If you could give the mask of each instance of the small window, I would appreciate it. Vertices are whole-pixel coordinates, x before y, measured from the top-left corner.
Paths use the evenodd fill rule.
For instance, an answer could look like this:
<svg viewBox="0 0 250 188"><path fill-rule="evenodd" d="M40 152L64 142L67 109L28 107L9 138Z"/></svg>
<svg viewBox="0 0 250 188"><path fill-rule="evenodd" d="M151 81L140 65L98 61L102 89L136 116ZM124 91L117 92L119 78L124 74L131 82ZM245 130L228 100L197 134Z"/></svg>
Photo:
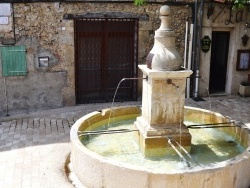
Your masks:
<svg viewBox="0 0 250 188"><path fill-rule="evenodd" d="M6 47L1 47L1 52L2 70L2 76L26 76L27 74L26 54L26 51L25 46L4 46Z"/></svg>
<svg viewBox="0 0 250 188"><path fill-rule="evenodd" d="M250 66L250 50L238 50L237 59L237 64L236 69L237 71L244 70L246 71L249 70Z"/></svg>

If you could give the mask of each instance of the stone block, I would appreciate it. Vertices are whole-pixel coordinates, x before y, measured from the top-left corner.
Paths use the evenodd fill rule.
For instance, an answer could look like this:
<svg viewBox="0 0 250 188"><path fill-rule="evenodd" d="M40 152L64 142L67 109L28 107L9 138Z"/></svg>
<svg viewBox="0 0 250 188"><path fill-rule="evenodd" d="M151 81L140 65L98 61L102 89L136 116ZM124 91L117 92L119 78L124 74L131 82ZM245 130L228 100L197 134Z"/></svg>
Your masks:
<svg viewBox="0 0 250 188"><path fill-rule="evenodd" d="M153 26L152 21L140 21L139 24L139 29L142 30L153 30Z"/></svg>

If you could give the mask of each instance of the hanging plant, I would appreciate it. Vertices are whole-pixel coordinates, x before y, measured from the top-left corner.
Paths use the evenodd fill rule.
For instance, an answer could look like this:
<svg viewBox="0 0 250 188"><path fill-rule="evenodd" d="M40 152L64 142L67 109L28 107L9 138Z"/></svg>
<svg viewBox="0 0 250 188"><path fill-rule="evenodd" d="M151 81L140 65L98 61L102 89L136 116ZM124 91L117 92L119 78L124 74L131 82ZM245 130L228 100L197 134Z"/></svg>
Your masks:
<svg viewBox="0 0 250 188"><path fill-rule="evenodd" d="M145 0L134 0L134 4L137 6L142 6L146 4Z"/></svg>
<svg viewBox="0 0 250 188"><path fill-rule="evenodd" d="M229 2L233 2L233 7L231 8L235 9L239 9L242 8L246 5L249 4L250 1L248 0L230 0L232 1L229 0Z"/></svg>

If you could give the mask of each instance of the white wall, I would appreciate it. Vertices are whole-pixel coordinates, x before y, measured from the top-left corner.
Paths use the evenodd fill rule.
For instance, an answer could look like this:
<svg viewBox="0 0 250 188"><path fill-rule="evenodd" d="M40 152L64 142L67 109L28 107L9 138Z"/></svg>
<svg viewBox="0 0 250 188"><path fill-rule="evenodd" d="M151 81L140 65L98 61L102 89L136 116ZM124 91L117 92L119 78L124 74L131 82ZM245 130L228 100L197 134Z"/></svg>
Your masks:
<svg viewBox="0 0 250 188"><path fill-rule="evenodd" d="M237 50L242 49L250 49L250 41L248 41L247 46L243 46L241 38L246 33L250 38L250 28L246 28L245 23L250 22L250 18L247 13L247 9L243 9L242 20L244 21L236 23L236 15L239 10L232 10L232 19L233 23L226 25L225 22L229 17L230 10L227 8L222 9L224 5L219 3L214 3L214 13L207 19L207 10L208 4L205 4L204 9L203 21L202 34L201 39L206 35L212 39L212 31L230 31L230 38L228 55L227 72L225 90L226 94L237 94L239 86L241 82L247 80L248 73L250 75L250 70L246 71L236 71L237 55ZM209 52L205 53L201 51L200 73L204 80L200 80L199 89L199 94L202 96L207 96L207 87L209 84L210 65L211 55L211 47ZM220 15L217 14L221 11ZM205 85L204 81L207 83Z"/></svg>

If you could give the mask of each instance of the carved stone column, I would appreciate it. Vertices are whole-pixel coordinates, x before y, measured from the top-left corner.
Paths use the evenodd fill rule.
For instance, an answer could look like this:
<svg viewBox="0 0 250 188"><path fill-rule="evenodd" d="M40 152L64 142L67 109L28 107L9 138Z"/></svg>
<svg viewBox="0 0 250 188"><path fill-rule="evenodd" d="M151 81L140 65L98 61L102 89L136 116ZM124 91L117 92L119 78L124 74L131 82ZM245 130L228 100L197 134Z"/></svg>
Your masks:
<svg viewBox="0 0 250 188"><path fill-rule="evenodd" d="M145 157L155 157L165 155L167 152L167 148L171 147L168 143L169 138L179 143L188 150L190 149L191 141L191 136L187 128L183 123L184 115L185 92L186 82L186 78L192 74L192 70L185 70L181 69L182 62L179 54L175 49L175 36L173 31L169 27L169 22L170 8L166 5L161 7L160 11L162 20L160 28L155 33L155 42L153 48L150 53L147 60L147 65L139 65L139 67L143 73L144 77L147 77L147 80L143 80L142 109L142 115L136 119L135 126L139 129L138 136L138 140L142 152Z"/></svg>

